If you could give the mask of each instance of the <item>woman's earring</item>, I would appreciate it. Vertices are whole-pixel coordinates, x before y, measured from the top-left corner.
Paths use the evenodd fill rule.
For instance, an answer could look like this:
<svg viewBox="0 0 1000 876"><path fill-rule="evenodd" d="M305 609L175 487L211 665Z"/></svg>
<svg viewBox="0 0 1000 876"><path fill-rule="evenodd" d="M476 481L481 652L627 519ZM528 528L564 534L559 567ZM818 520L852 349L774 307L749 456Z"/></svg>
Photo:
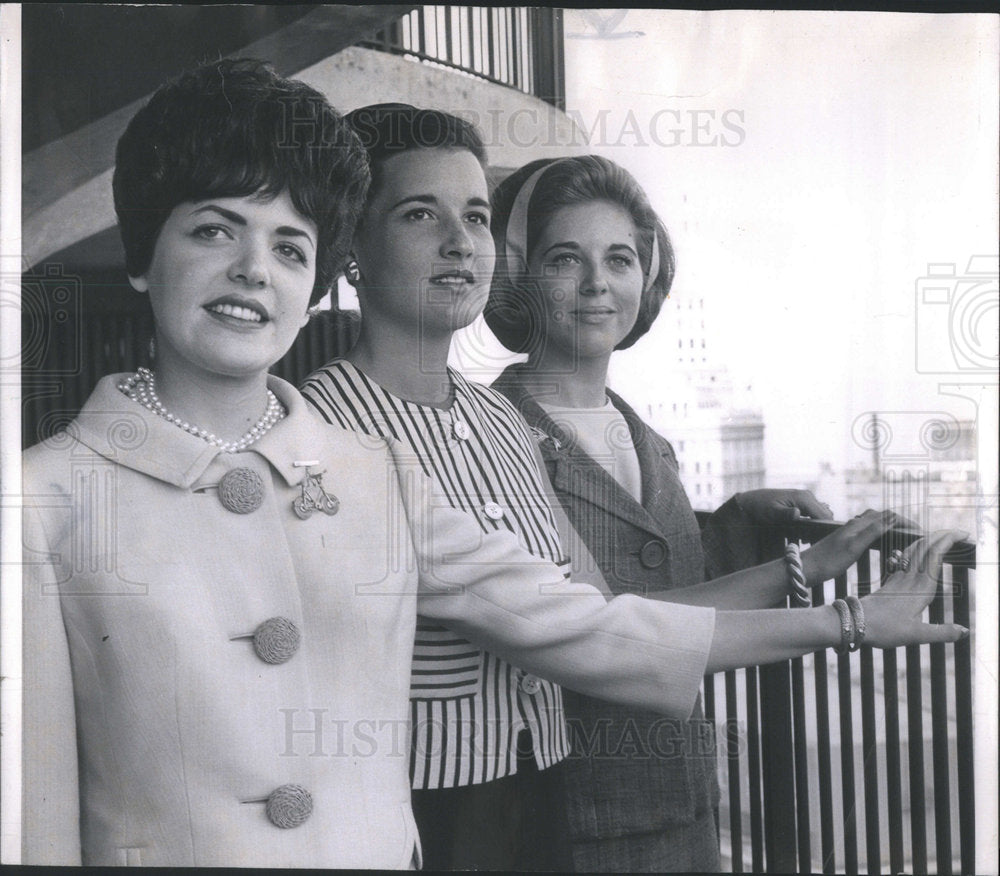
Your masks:
<svg viewBox="0 0 1000 876"><path fill-rule="evenodd" d="M352 285L358 283L360 279L360 270L356 259L350 258L345 267L345 274L348 280Z"/></svg>
<svg viewBox="0 0 1000 876"><path fill-rule="evenodd" d="M148 348L149 360L150 364L153 364L156 354L156 348L155 335L151 335L149 339Z"/></svg>

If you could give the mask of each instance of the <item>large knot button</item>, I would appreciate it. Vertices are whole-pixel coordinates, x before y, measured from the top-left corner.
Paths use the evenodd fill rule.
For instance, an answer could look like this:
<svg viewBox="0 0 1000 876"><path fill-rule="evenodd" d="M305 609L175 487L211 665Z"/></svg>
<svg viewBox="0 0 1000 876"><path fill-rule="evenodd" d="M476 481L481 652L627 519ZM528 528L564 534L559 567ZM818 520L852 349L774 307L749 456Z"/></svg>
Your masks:
<svg viewBox="0 0 1000 876"><path fill-rule="evenodd" d="M298 650L301 638L300 632L294 622L286 618L280 617L273 617L264 621L258 626L253 634L253 646L259 658L270 664L281 664L290 659Z"/></svg>
<svg viewBox="0 0 1000 876"><path fill-rule="evenodd" d="M269 820L277 827L284 829L294 828L302 824L310 817L313 807L312 795L305 788L296 784L286 784L274 790L266 800L266 813Z"/></svg>
<svg viewBox="0 0 1000 876"><path fill-rule="evenodd" d="M497 521L502 519L505 514L504 508L495 502L488 502L483 506L482 510L485 516L491 520Z"/></svg>
<svg viewBox="0 0 1000 876"><path fill-rule="evenodd" d="M458 421L454 423L453 432L457 439L464 441L468 440L471 434L470 427L463 421Z"/></svg>
<svg viewBox="0 0 1000 876"><path fill-rule="evenodd" d="M246 514L257 510L263 502L264 488L262 479L253 469L241 467L232 469L223 476L218 487L218 495L223 506L228 510L234 513Z"/></svg>
<svg viewBox="0 0 1000 876"><path fill-rule="evenodd" d="M518 685L521 691L529 696L533 696L537 694L541 688L541 682L539 678L530 674L525 674L520 678Z"/></svg>
<svg viewBox="0 0 1000 876"><path fill-rule="evenodd" d="M643 544L639 553L639 559L642 566L648 569L655 569L662 565L666 559L667 555L666 547L662 541L656 540L651 540Z"/></svg>

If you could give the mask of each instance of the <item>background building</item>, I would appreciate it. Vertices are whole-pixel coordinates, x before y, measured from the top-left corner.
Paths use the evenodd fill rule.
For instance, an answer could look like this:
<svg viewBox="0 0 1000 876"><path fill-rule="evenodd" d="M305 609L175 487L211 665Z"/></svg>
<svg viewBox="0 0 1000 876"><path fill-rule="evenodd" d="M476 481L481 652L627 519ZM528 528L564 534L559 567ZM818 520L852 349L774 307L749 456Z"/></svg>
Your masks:
<svg viewBox="0 0 1000 876"><path fill-rule="evenodd" d="M724 365L719 365L712 355L703 297L687 296L678 300L667 300L659 319L668 322L676 336L675 363L664 379L664 394L669 400L647 403L640 412L655 429L670 440L678 457L681 480L695 510L713 510L735 493L765 487L764 443L764 421L759 409L755 407L750 387L738 387Z"/></svg>

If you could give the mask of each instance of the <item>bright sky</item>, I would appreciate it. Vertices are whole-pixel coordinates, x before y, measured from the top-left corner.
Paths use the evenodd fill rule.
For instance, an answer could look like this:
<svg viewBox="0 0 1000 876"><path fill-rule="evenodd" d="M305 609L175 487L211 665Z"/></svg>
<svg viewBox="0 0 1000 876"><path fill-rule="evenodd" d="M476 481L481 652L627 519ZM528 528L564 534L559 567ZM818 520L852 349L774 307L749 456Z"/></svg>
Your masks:
<svg viewBox="0 0 1000 876"><path fill-rule="evenodd" d="M767 425L766 460L769 476L815 472L819 459L840 467L867 456L851 439L851 423L865 411L946 411L962 418L976 418L974 403L938 392L941 382L988 382L982 371L954 368L947 305L917 305L917 284L930 263L952 263L961 278L972 255L992 255L992 275L958 289L966 302L959 348L996 363L996 330L998 20L995 16L811 12L631 10L611 27L610 17L627 11L568 10L565 17L567 104L592 129L605 110L606 136L595 131L590 148L623 164L642 182L674 238L679 264L673 297L705 296L716 359L727 364L738 384L751 384ZM612 382L632 402L669 401L669 351L677 346L665 319L635 347L613 359ZM926 328L918 371L915 333Z"/></svg>

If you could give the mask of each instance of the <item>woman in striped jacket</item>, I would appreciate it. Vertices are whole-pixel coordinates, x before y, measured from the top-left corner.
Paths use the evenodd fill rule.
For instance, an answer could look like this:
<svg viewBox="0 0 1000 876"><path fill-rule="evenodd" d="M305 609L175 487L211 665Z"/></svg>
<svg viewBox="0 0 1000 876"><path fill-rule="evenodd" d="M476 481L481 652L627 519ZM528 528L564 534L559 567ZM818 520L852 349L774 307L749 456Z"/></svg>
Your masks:
<svg viewBox="0 0 1000 876"><path fill-rule="evenodd" d="M318 369L302 386L303 394L328 421L391 442L397 459L408 455L414 468L431 476L441 506L463 509L486 532L511 531L532 555L562 563L564 556L533 440L515 408L499 393L468 381L446 365L452 335L481 314L489 291L494 259L483 144L474 128L453 116L394 103L354 110L347 118L369 153L373 180L345 270L358 293L362 316L360 339L347 355ZM549 680L580 690L593 690L592 676L617 679L599 698L640 706L644 675L664 672L659 653L639 658L621 649L650 625L663 624L662 605L627 595L610 600L609 608L625 599L630 608L617 645L577 628L585 647L573 658L564 650L556 599L535 601L532 618L539 630L538 648L551 649L554 671L541 678L516 666L538 656L529 649L510 649L501 639L442 618L418 620L411 684L411 767L415 810L428 868L573 869L560 764L569 751L560 688ZM706 654L702 608L670 604L673 622L687 617L686 628L672 640L665 625L660 645L669 645L674 691L651 710L676 715L674 699L684 700L681 718L691 714L702 672L780 659L839 642L838 617L831 607L802 612L731 612L715 614ZM813 575L829 577L848 566L888 525L888 518L871 514L847 525L809 552L807 564ZM784 570L772 564L739 576L727 586L765 590L773 603L786 587ZM923 627L894 615L895 631L882 629L877 637L929 635ZM788 496L768 496L765 507L788 500ZM713 591L726 582L689 587ZM599 574L594 582L609 593ZM417 607L426 616L427 600Z"/></svg>

